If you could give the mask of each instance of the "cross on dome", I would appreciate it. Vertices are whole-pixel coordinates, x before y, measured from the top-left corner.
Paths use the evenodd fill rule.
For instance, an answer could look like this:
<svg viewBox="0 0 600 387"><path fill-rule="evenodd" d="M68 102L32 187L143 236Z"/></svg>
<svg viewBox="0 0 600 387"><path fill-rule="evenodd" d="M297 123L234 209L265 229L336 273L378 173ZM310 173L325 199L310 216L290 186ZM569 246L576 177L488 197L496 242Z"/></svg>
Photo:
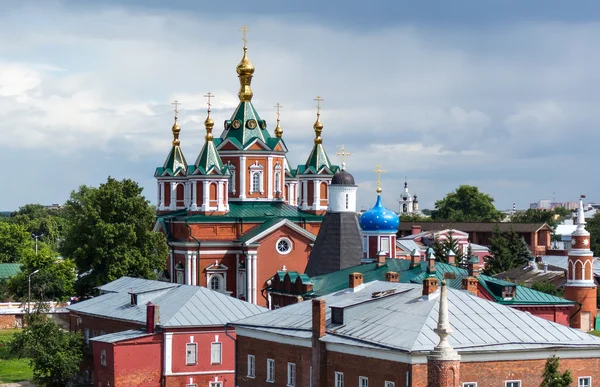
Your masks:
<svg viewBox="0 0 600 387"><path fill-rule="evenodd" d="M376 167L378 168L372 171L377 173L377 192L379 195L382 191L381 184L381 173L383 173L387 172L386 170L382 170L380 165L379 163Z"/></svg>
<svg viewBox="0 0 600 387"><path fill-rule="evenodd" d="M345 170L346 163L345 162L345 157L352 155L345 149L344 144L342 144L340 151L336 153L336 155L341 157L342 162L341 165L341 169L344 170Z"/></svg>
<svg viewBox="0 0 600 387"><path fill-rule="evenodd" d="M244 47L246 47L247 43L247 32L249 32L249 30L246 25L244 25L238 30L243 33L241 34L243 35L242 39L244 43Z"/></svg>

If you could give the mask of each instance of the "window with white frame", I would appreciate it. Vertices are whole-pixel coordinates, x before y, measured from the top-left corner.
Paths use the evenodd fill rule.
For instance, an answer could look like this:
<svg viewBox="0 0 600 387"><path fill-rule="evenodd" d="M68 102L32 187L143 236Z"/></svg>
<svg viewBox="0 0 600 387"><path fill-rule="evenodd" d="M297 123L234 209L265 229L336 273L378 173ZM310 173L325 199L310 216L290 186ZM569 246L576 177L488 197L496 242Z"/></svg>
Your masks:
<svg viewBox="0 0 600 387"><path fill-rule="evenodd" d="M106 367L107 363L107 360L106 349L101 349L100 356L100 360L101 366L102 366Z"/></svg>
<svg viewBox="0 0 600 387"><path fill-rule="evenodd" d="M273 383L275 378L275 363L274 359L267 359L267 376L266 381L269 382Z"/></svg>
<svg viewBox="0 0 600 387"><path fill-rule="evenodd" d="M288 238L283 237L278 240L276 244L276 249L278 253L283 255L288 254L292 251L292 241Z"/></svg>
<svg viewBox="0 0 600 387"><path fill-rule="evenodd" d="M253 355L248 355L247 362L247 377L254 378L255 376L255 356Z"/></svg>
<svg viewBox="0 0 600 387"><path fill-rule="evenodd" d="M228 187L229 185L229 192L235 193L236 192L236 188L235 181L236 175L235 166L229 163L228 166L230 171L229 182Z"/></svg>
<svg viewBox="0 0 600 387"><path fill-rule="evenodd" d="M389 252L389 239L388 237L384 237L380 239L380 251L387 252Z"/></svg>
<svg viewBox="0 0 600 387"><path fill-rule="evenodd" d="M521 387L521 382L519 379L518 381L514 380L513 380L506 381L505 386L506 387Z"/></svg>
<svg viewBox="0 0 600 387"><path fill-rule="evenodd" d="M334 381L334 386L337 387L344 387L344 374L341 372L335 372Z"/></svg>
<svg viewBox="0 0 600 387"><path fill-rule="evenodd" d="M384 386L385 387L395 387L395 382L389 381L385 381Z"/></svg>
<svg viewBox="0 0 600 387"><path fill-rule="evenodd" d="M592 385L591 381L591 377L579 377L578 380L578 387L591 387Z"/></svg>
<svg viewBox="0 0 600 387"><path fill-rule="evenodd" d="M222 362L222 344L219 342L213 342L215 343L211 343L211 364L221 364Z"/></svg>
<svg viewBox="0 0 600 387"><path fill-rule="evenodd" d="M218 291L222 291L222 285L223 279L221 275L219 274L214 274L210 277L209 282L209 287L211 290Z"/></svg>
<svg viewBox="0 0 600 387"><path fill-rule="evenodd" d="M256 172L252 172L252 176L251 193L257 192L261 192L261 178L262 173L258 171Z"/></svg>
<svg viewBox="0 0 600 387"><path fill-rule="evenodd" d="M368 244L368 239L367 237L363 237L363 252L365 253L367 252Z"/></svg>
<svg viewBox="0 0 600 387"><path fill-rule="evenodd" d="M366 377L360 376L359 379L359 387L368 387L368 378Z"/></svg>
<svg viewBox="0 0 600 387"><path fill-rule="evenodd" d="M274 175L274 186L275 184L274 191L276 193L280 193L281 191L281 172L277 171L276 171Z"/></svg>
<svg viewBox="0 0 600 387"><path fill-rule="evenodd" d="M186 365L195 365L197 361L197 343L187 343L186 346Z"/></svg>
<svg viewBox="0 0 600 387"><path fill-rule="evenodd" d="M296 386L295 385L296 377L296 364L294 363L288 363L287 383L287 386L292 387Z"/></svg>
<svg viewBox="0 0 600 387"><path fill-rule="evenodd" d="M477 383L475 382L466 382L462 384L462 387L477 387Z"/></svg>
<svg viewBox="0 0 600 387"><path fill-rule="evenodd" d="M222 382L210 382L210 383L209 387L223 387Z"/></svg>

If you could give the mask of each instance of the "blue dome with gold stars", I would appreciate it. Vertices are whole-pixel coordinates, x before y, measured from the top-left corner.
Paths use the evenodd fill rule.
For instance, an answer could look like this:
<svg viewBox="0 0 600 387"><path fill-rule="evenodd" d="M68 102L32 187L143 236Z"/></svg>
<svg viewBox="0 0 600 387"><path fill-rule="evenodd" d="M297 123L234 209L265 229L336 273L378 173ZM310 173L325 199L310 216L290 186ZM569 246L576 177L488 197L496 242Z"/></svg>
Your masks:
<svg viewBox="0 0 600 387"><path fill-rule="evenodd" d="M397 232L400 221L399 216L392 211L385 208L382 204L381 195L378 195L376 205L371 209L363 213L360 217L360 228L364 231Z"/></svg>

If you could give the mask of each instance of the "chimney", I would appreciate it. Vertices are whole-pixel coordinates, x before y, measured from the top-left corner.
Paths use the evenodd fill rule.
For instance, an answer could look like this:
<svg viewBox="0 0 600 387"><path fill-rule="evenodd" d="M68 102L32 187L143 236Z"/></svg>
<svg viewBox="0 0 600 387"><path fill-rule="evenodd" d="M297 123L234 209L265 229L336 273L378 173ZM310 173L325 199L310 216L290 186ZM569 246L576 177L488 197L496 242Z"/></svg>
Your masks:
<svg viewBox="0 0 600 387"><path fill-rule="evenodd" d="M412 225L411 228L411 235L413 235L421 233L422 229L423 228L419 225Z"/></svg>
<svg viewBox="0 0 600 387"><path fill-rule="evenodd" d="M147 333L154 333L157 325L159 324L160 320L159 306L149 302L147 303L146 322L146 327Z"/></svg>
<svg viewBox="0 0 600 387"><path fill-rule="evenodd" d="M448 260L448 264L453 265L455 265L455 259L456 255L453 250L450 249L447 254Z"/></svg>
<svg viewBox="0 0 600 387"><path fill-rule="evenodd" d="M376 267L378 267L378 268L383 266L386 264L387 252L383 251L379 251L377 254L377 263Z"/></svg>
<svg viewBox="0 0 600 387"><path fill-rule="evenodd" d="M387 282L399 282L399 273L389 271L385 273L385 278Z"/></svg>
<svg viewBox="0 0 600 387"><path fill-rule="evenodd" d="M312 332L313 338L319 339L325 335L326 327L326 304L325 300L321 299L312 299Z"/></svg>
<svg viewBox="0 0 600 387"><path fill-rule="evenodd" d="M363 277L362 273L358 273L354 272L356 273L351 273L349 276L349 288L354 289L363 284Z"/></svg>
<svg viewBox="0 0 600 387"><path fill-rule="evenodd" d="M312 341L311 363L313 371L311 377L311 385L318 387L326 385L327 375L327 354L326 343L320 340L326 333L326 302L322 299L312 299Z"/></svg>
<svg viewBox="0 0 600 387"><path fill-rule="evenodd" d="M419 250L418 249L414 249L411 253L411 263L410 267L412 268L420 266L421 255Z"/></svg>
<svg viewBox="0 0 600 387"><path fill-rule="evenodd" d="M422 294L425 298L435 292L438 288L438 282L436 277L434 276L427 276L423 281L423 289Z"/></svg>
<svg viewBox="0 0 600 387"><path fill-rule="evenodd" d="M478 296L478 280L476 277L470 276L462 279L462 289L467 291L471 293L476 296Z"/></svg>
<svg viewBox="0 0 600 387"><path fill-rule="evenodd" d="M535 258L535 262L538 263L542 263L543 259L542 260L542 256L536 256Z"/></svg>
<svg viewBox="0 0 600 387"><path fill-rule="evenodd" d="M472 256L468 261L468 275L471 277L478 277L479 275L479 260L476 256Z"/></svg>

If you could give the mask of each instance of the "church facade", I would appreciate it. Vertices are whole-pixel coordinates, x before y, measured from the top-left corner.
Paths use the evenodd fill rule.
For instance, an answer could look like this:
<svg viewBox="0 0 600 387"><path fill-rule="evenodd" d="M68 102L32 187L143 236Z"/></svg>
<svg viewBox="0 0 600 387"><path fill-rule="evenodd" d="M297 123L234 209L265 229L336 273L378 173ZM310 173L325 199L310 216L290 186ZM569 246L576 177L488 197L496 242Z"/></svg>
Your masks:
<svg viewBox="0 0 600 387"><path fill-rule="evenodd" d="M157 221L155 230L166 234L169 247L167 268L161 279L176 283L204 286L259 305L267 305L263 291L272 273L284 269L304 271L324 214L329 206L329 186L333 176L341 168L332 164L323 146L320 104L321 98L317 97L317 119L313 126L315 133L314 145L305 163L292 168L286 156L287 150L278 114L276 128L270 133L265 120L261 118L252 103L253 93L251 83L255 69L248 57L248 51L245 43L242 58L236 69L240 84L238 105L231 117L225 121L222 133L217 137L213 136L214 122L211 116L210 102L212 95L208 92L208 111L205 123L205 143L192 164L187 162L179 141L180 128L176 109L172 146L165 163L154 172L157 183Z"/></svg>

